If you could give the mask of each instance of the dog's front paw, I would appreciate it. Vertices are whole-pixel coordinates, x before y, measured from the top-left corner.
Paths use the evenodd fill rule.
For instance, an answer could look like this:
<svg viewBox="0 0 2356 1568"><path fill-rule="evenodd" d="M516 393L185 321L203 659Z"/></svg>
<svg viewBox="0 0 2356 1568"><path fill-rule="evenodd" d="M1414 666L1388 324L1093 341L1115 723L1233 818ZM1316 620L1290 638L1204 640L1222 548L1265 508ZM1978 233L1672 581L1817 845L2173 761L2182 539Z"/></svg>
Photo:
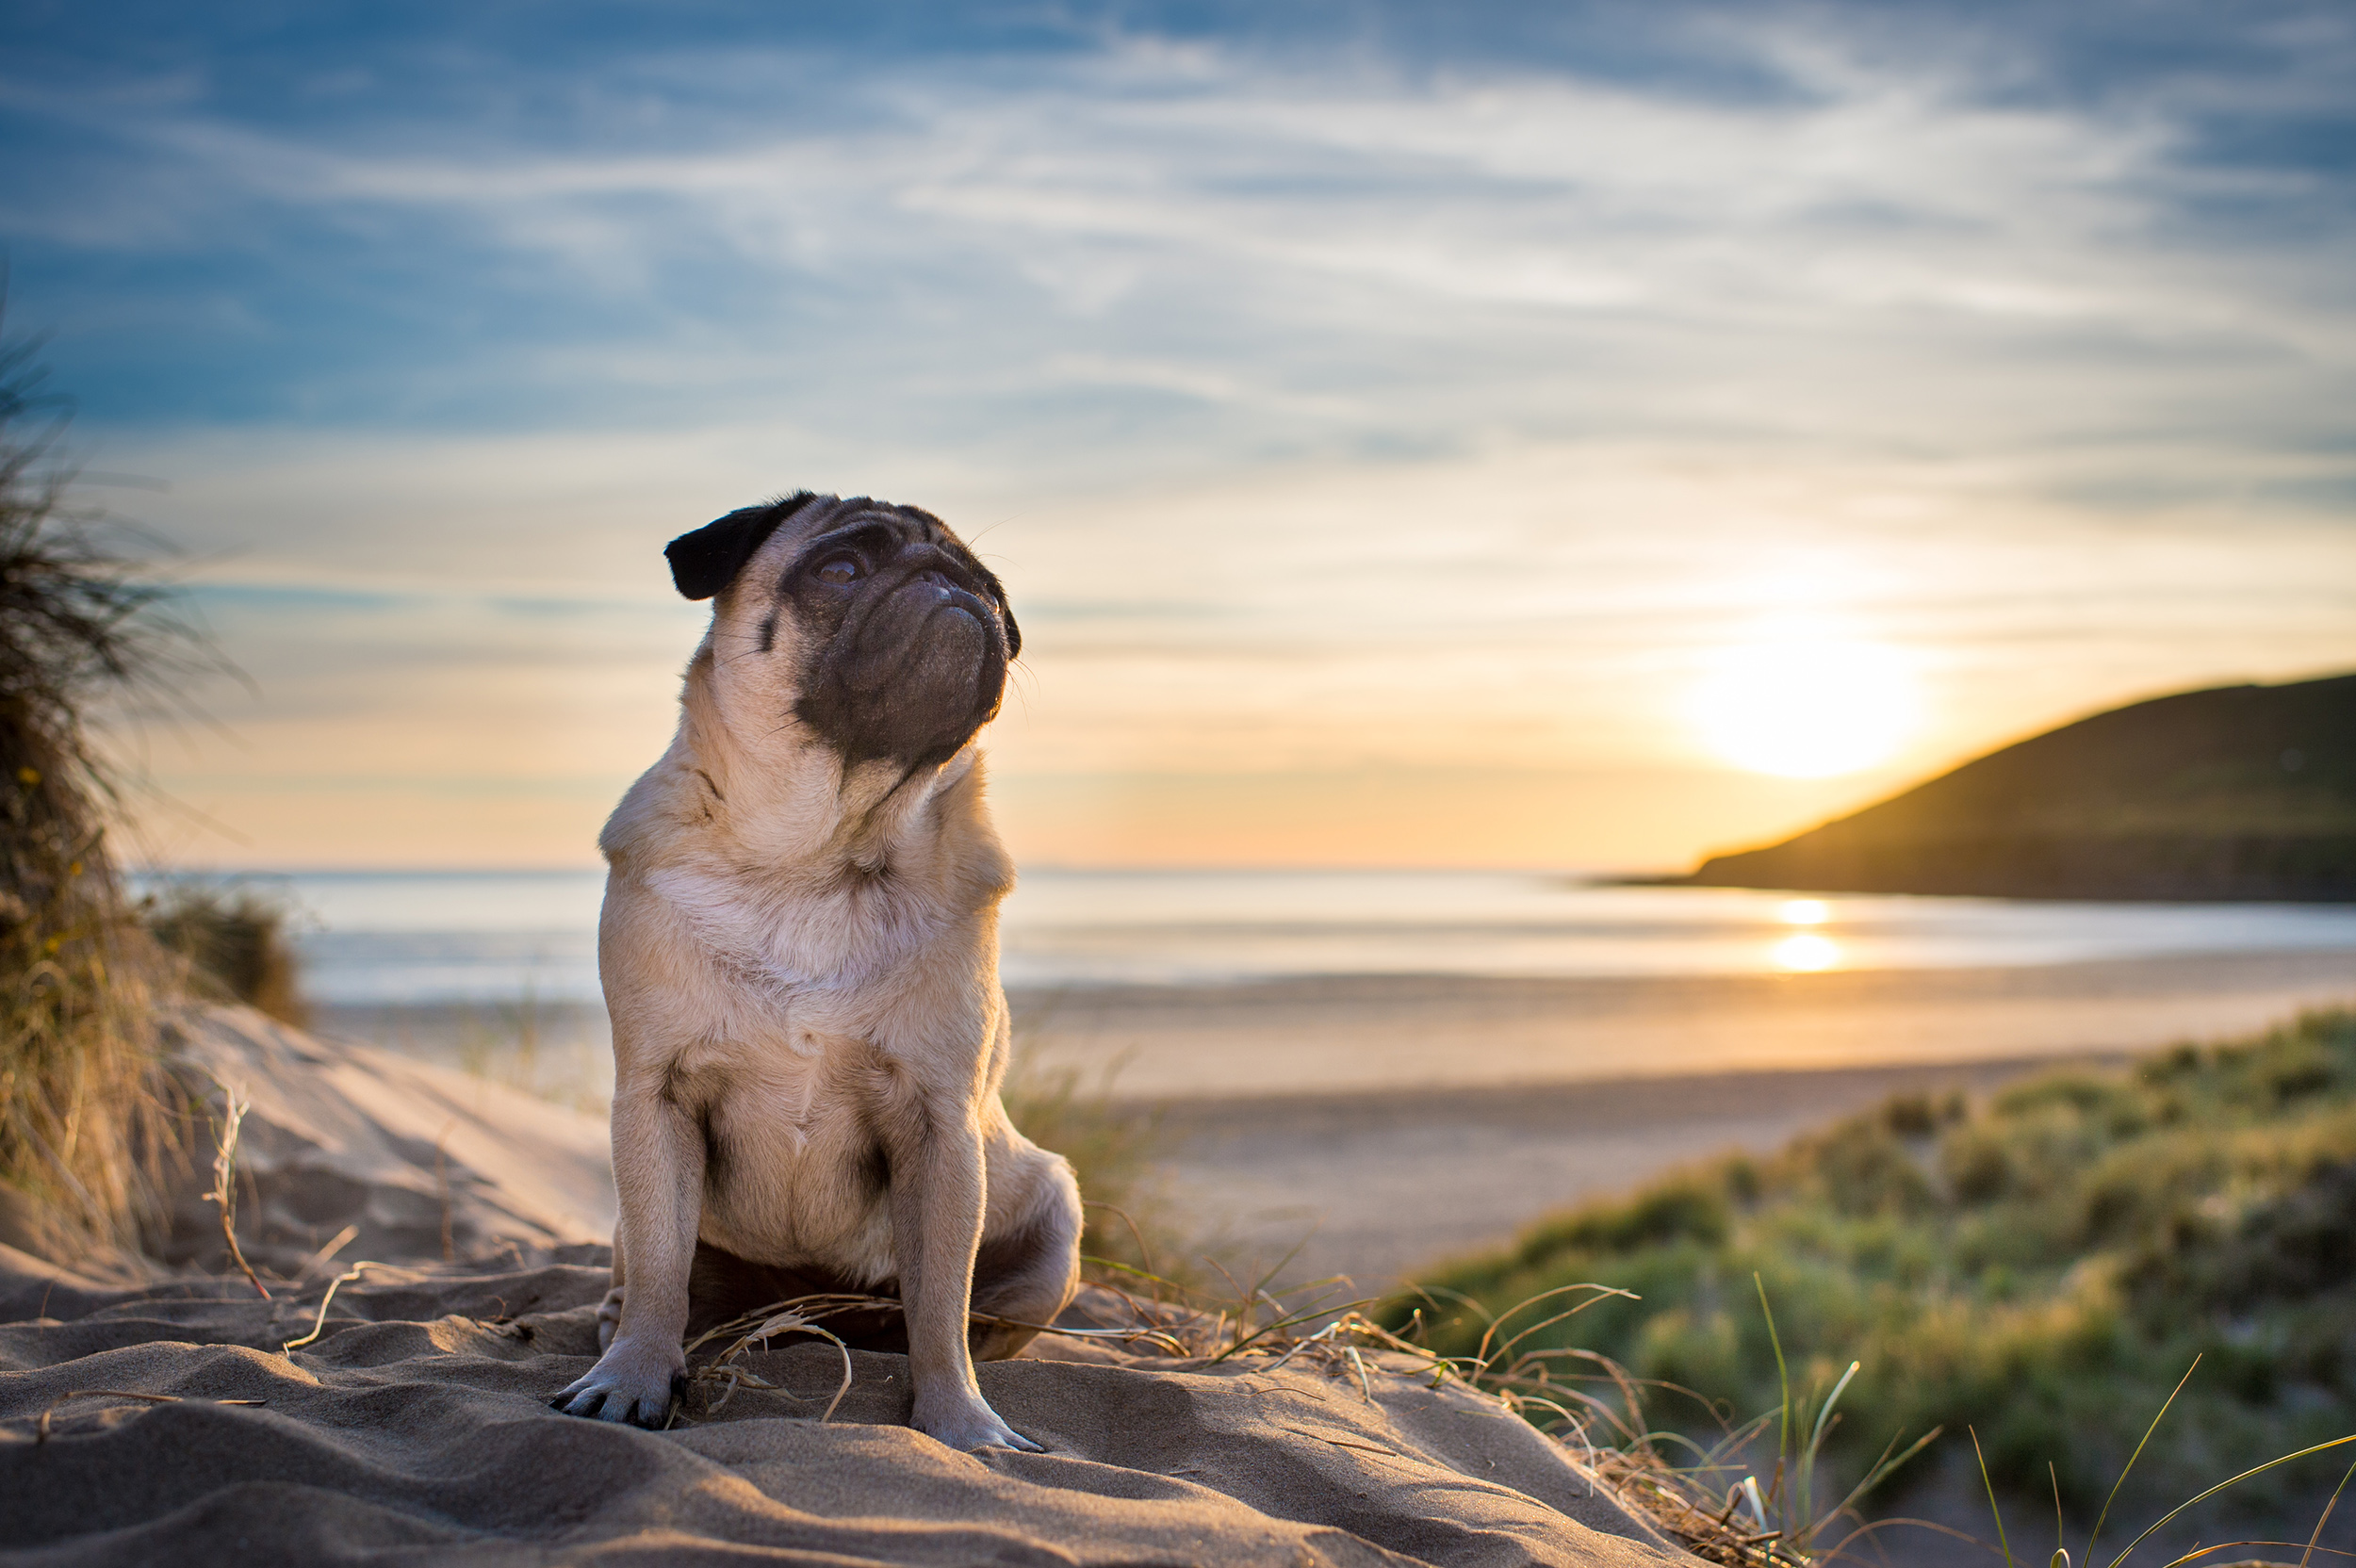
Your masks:
<svg viewBox="0 0 2356 1568"><path fill-rule="evenodd" d="M1044 1452L1044 1447L1013 1430L978 1396L940 1402L937 1407L920 1397L910 1422L915 1429L961 1452L987 1447L1005 1447L1029 1452Z"/></svg>
<svg viewBox="0 0 2356 1568"><path fill-rule="evenodd" d="M569 1414L658 1429L663 1427L674 1400L683 1396L686 1382L684 1351L678 1343L663 1346L616 1339L587 1374L565 1388L550 1401L552 1408Z"/></svg>

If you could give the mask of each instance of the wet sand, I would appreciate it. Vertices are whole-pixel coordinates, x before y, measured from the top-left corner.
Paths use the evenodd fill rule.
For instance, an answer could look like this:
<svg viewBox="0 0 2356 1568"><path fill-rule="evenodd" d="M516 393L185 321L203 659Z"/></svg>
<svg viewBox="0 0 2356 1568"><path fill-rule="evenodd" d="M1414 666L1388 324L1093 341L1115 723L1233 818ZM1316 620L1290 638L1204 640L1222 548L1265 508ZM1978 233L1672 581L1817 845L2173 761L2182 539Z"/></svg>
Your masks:
<svg viewBox="0 0 2356 1568"><path fill-rule="evenodd" d="M1133 987L1013 993L1020 1053L1033 1064L1073 1067L1117 1098L1143 1102L1568 1083L1592 1080L2083 1055L2246 1032L2311 1005L2356 1002L2356 951L2186 956L1997 969L1851 972L1792 975L1542 980L1439 976L1334 977L1210 987Z"/></svg>

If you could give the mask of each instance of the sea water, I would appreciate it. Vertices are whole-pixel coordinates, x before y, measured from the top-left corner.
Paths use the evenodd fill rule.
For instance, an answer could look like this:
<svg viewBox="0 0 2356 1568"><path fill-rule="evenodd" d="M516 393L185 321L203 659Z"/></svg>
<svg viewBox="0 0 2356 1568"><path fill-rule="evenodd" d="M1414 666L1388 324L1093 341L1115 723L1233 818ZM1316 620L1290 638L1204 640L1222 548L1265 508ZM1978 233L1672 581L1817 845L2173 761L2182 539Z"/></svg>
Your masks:
<svg viewBox="0 0 2356 1568"><path fill-rule="evenodd" d="M1422 974L1515 977L1672 977L1857 970L1988 968L2233 953L2347 951L2356 976L2356 906L2107 904L1938 897L1809 895L1732 890L1605 885L1573 873L1475 871L1075 871L1028 870L1004 909L1002 972L1008 986L1209 985L1310 975ZM597 1001L595 937L603 874L597 871L261 873L222 878L280 898L291 908L305 993L327 1004L500 1004L527 995L543 1002Z"/></svg>

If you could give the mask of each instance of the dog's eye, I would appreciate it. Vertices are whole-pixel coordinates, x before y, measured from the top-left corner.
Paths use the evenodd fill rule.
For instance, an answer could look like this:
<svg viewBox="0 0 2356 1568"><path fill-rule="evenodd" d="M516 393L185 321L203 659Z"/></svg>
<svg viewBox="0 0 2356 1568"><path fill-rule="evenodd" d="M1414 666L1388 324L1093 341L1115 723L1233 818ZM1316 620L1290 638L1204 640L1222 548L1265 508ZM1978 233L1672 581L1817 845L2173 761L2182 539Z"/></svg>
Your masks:
<svg viewBox="0 0 2356 1568"><path fill-rule="evenodd" d="M864 574L863 564L852 557L839 557L822 564L813 574L818 580L833 586L844 586L855 582Z"/></svg>

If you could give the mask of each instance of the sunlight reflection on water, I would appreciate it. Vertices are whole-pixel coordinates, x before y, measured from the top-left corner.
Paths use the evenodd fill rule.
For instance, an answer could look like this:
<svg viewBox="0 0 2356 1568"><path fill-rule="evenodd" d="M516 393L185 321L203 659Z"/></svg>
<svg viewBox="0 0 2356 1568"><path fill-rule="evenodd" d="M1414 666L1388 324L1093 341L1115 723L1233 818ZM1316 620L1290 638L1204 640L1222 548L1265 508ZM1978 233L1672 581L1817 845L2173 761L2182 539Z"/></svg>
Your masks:
<svg viewBox="0 0 2356 1568"><path fill-rule="evenodd" d="M1791 935L1775 944L1773 949L1773 961L1777 969L1794 972L1812 972L1827 971L1839 967L1841 959L1841 950L1838 944L1824 936L1811 933Z"/></svg>

